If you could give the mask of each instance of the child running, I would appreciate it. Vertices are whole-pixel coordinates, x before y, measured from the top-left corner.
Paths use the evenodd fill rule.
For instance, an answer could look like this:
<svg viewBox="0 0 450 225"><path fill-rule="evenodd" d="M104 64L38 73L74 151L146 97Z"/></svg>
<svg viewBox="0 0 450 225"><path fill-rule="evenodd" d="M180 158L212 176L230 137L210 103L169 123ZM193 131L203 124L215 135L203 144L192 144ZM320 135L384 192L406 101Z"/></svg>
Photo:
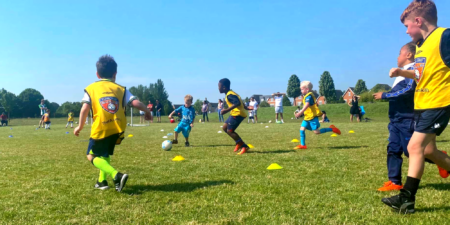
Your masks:
<svg viewBox="0 0 450 225"><path fill-rule="evenodd" d="M294 116L299 117L304 113L304 119L301 125L300 134L301 144L295 147L294 150L303 149L308 149L305 142L306 136L305 130L307 129L314 132L316 134L321 134L329 132L333 132L339 135L341 134L340 130L333 125L330 126L330 128L325 128L319 129L320 125L318 117L322 116L322 112L319 109L316 103L316 99L312 92L311 92L313 87L312 83L308 81L303 81L300 86L302 95L304 95L303 100L303 109Z"/></svg>
<svg viewBox="0 0 450 225"><path fill-rule="evenodd" d="M73 115L73 111L71 110L68 114L68 121L66 125L66 129L70 123L71 127L72 128L73 128L73 124L74 120Z"/></svg>
<svg viewBox="0 0 450 225"><path fill-rule="evenodd" d="M50 110L48 109L47 108L46 112L43 117L43 121L45 125L45 129L50 129L51 122L50 119Z"/></svg>
<svg viewBox="0 0 450 225"><path fill-rule="evenodd" d="M416 80L417 85L414 97L414 112L415 130L408 145L409 159L409 164L408 175L405 183L399 194L388 198L383 198L382 202L401 213L406 214L415 212L415 200L420 181L424 171L424 163L426 158L437 164L441 177L445 178L449 176L450 166L450 157L442 151L437 150L436 139L445 129L449 122L450 116L450 69L450 29L442 28L437 26L437 8L433 1L429 0L414 0L404 11L401 16L401 21L407 29L406 33L410 35L416 45L416 50L414 70L406 70L398 68L394 68L390 70L390 77L397 77L399 76Z"/></svg>
<svg viewBox="0 0 450 225"><path fill-rule="evenodd" d="M218 84L219 92L226 94L225 100L229 108L221 110L221 115L230 112L230 116L222 127L225 132L235 141L236 145L234 152L238 152L238 155L241 155L247 152L249 148L235 131L239 126L242 121L248 116L246 110L250 110L254 108L250 107L246 107L241 99L239 95L230 89L230 80L226 78L220 80Z"/></svg>
<svg viewBox="0 0 450 225"><path fill-rule="evenodd" d="M93 120L87 154L87 159L96 167L100 170L99 178L94 187L101 190L109 189L106 176L110 176L114 182L116 191L121 192L123 189L128 179L128 175L119 172L110 165L110 156L113 155L115 146L120 144L124 138L124 134L127 124L125 113L125 107L128 106L136 108L145 112L145 117L148 121L151 117L150 111L134 96L125 88L115 83L117 72L117 64L112 56L106 55L100 57L96 65L97 69L97 76L100 80L89 85L85 90L85 94L82 101L83 103L79 119L79 126L75 128L74 133L78 137L84 126L84 122L92 108Z"/></svg>
<svg viewBox="0 0 450 225"><path fill-rule="evenodd" d="M169 115L169 119L173 119L173 114L181 114L181 120L178 125L174 130L175 134L174 141L173 139L172 144L178 144L178 135L181 131L185 139L185 147L189 147L190 146L189 139L189 135L191 131L192 127L194 127L195 111L194 107L192 106L193 98L191 95L186 95L184 99L185 104L184 105L179 107L175 110Z"/></svg>

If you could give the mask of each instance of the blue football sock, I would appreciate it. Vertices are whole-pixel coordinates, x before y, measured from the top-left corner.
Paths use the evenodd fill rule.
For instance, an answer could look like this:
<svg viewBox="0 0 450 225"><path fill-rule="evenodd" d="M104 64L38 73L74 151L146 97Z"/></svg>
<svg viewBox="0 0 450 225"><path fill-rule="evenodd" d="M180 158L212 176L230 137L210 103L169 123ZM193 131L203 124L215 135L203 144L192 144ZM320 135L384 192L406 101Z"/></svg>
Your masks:
<svg viewBox="0 0 450 225"><path fill-rule="evenodd" d="M300 134L301 144L303 146L305 146L305 143L306 135L304 130L300 130Z"/></svg>
<svg viewBox="0 0 450 225"><path fill-rule="evenodd" d="M332 128L323 128L321 129L320 130L321 135L323 133L332 132Z"/></svg>

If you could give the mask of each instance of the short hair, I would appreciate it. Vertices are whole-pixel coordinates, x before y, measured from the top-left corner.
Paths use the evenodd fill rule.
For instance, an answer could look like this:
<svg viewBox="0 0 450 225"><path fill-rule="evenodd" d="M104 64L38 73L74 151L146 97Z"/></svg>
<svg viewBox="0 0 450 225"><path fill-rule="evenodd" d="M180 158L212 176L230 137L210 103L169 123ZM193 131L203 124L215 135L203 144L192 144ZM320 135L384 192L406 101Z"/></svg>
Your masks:
<svg viewBox="0 0 450 225"><path fill-rule="evenodd" d="M406 9L405 9L400 18L402 23L410 16L418 16L423 17L426 21L435 25L437 24L437 9L435 3L431 0L413 0Z"/></svg>
<svg viewBox="0 0 450 225"><path fill-rule="evenodd" d="M300 87L306 87L311 91L313 87L312 83L309 81L302 81Z"/></svg>
<svg viewBox="0 0 450 225"><path fill-rule="evenodd" d="M188 94L189 95L187 95L183 98L186 100L190 100L192 103L193 99L193 96Z"/></svg>
<svg viewBox="0 0 450 225"><path fill-rule="evenodd" d="M98 75L102 78L113 78L114 74L118 73L117 72L117 64L112 56L108 55L104 55L100 57L96 64L97 70Z"/></svg>
<svg viewBox="0 0 450 225"><path fill-rule="evenodd" d="M324 111L321 112L324 114L326 114L326 112Z"/></svg>
<svg viewBox="0 0 450 225"><path fill-rule="evenodd" d="M407 51L411 53L414 57L416 53L416 44L414 42L410 42L406 44L403 47L407 49Z"/></svg>
<svg viewBox="0 0 450 225"><path fill-rule="evenodd" d="M223 86L229 89L230 89L230 87L231 83L229 79L225 78L222 79L218 82L222 84L222 86Z"/></svg>

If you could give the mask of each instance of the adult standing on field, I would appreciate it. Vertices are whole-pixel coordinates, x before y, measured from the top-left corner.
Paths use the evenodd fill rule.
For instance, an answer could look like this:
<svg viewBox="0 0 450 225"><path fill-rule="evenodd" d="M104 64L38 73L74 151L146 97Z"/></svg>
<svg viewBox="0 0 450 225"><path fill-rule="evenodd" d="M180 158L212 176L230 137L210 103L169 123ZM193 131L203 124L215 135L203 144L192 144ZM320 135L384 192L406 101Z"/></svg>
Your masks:
<svg viewBox="0 0 450 225"><path fill-rule="evenodd" d="M151 114L151 120L150 120L152 124L153 120L153 105L150 100L148 101L147 110L148 108Z"/></svg>
<svg viewBox="0 0 450 225"><path fill-rule="evenodd" d="M254 108L251 110L253 111L253 115L256 123L258 123L257 112L258 108L259 110L259 105L257 101L253 98L255 97L251 97L250 99L249 106Z"/></svg>
<svg viewBox="0 0 450 225"><path fill-rule="evenodd" d="M8 117L5 113L4 111L0 116L1 122L1 126L8 126Z"/></svg>
<svg viewBox="0 0 450 225"><path fill-rule="evenodd" d="M43 128L44 126L44 116L46 112L47 108L45 104L45 100L43 98L41 101L41 104L39 104L40 114L41 112L41 118L39 124L39 129L41 126L41 124Z"/></svg>
<svg viewBox="0 0 450 225"><path fill-rule="evenodd" d="M278 123L279 114L281 118L281 123L284 123L283 116L283 107L282 103L283 97L287 94L278 92L271 95L274 97L275 103L276 123L277 121Z"/></svg>
<svg viewBox="0 0 450 225"><path fill-rule="evenodd" d="M351 102L349 100L348 105L351 106L350 111L350 121L353 122L353 117L356 116L357 120L357 122L360 122L360 109L358 105L358 96L354 95Z"/></svg>
<svg viewBox="0 0 450 225"><path fill-rule="evenodd" d="M221 113L222 109L223 111L223 102L220 98L218 101L218 110L219 122L225 122L222 114Z"/></svg>
<svg viewBox="0 0 450 225"><path fill-rule="evenodd" d="M156 100L156 104L155 108L156 112L157 120L158 123L161 123L161 112L162 106L160 102L158 101L160 100Z"/></svg>
<svg viewBox="0 0 450 225"><path fill-rule="evenodd" d="M208 122L209 122L208 113L209 108L208 103L208 102L205 97L205 101L204 101L202 106L203 122L207 121ZM206 121L205 119L206 116Z"/></svg>

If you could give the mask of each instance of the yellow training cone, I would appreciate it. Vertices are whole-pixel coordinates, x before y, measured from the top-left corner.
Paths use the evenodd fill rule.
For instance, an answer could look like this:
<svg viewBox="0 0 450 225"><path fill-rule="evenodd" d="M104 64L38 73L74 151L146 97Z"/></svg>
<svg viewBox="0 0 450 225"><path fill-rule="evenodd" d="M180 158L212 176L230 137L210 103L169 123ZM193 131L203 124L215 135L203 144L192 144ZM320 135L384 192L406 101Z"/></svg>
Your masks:
<svg viewBox="0 0 450 225"><path fill-rule="evenodd" d="M337 137L339 135L335 134L332 134L331 137Z"/></svg>
<svg viewBox="0 0 450 225"><path fill-rule="evenodd" d="M250 149L253 149L255 147L253 145L249 144L247 144Z"/></svg>
<svg viewBox="0 0 450 225"><path fill-rule="evenodd" d="M298 139L294 139L290 142L294 143L298 143L300 141Z"/></svg>
<svg viewBox="0 0 450 225"><path fill-rule="evenodd" d="M267 169L268 170L278 170L284 168L282 167L276 163L272 163Z"/></svg>
<svg viewBox="0 0 450 225"><path fill-rule="evenodd" d="M356 133L352 130L350 130L349 133Z"/></svg>
<svg viewBox="0 0 450 225"><path fill-rule="evenodd" d="M175 157L171 160L174 161L182 161L186 159L180 155Z"/></svg>
<svg viewBox="0 0 450 225"><path fill-rule="evenodd" d="M128 137L133 137L133 135L131 134L129 134Z"/></svg>

